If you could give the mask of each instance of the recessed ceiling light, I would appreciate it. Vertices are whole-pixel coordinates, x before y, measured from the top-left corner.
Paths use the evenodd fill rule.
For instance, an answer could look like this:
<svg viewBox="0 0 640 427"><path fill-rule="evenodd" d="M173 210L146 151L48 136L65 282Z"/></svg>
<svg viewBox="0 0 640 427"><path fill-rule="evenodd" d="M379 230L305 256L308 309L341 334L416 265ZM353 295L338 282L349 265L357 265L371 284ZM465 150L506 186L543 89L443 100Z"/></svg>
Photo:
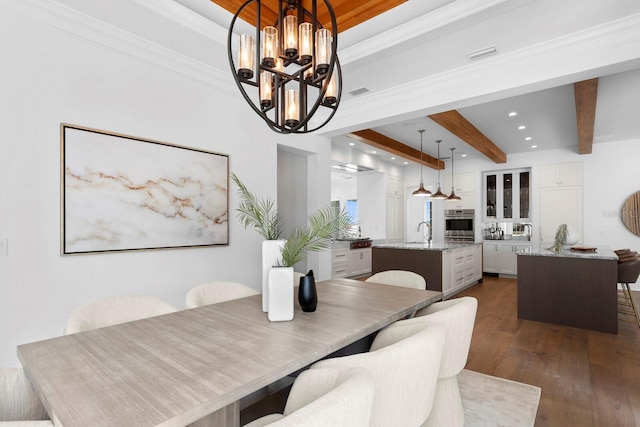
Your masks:
<svg viewBox="0 0 640 427"><path fill-rule="evenodd" d="M389 159L394 160L396 159L396 157L392 157Z"/></svg>
<svg viewBox="0 0 640 427"><path fill-rule="evenodd" d="M463 157L467 157L467 154L464 154L464 153L459 156Z"/></svg>
<svg viewBox="0 0 640 427"><path fill-rule="evenodd" d="M513 117L517 115L517 112L513 111L509 113L508 114L509 117Z"/></svg>
<svg viewBox="0 0 640 427"><path fill-rule="evenodd" d="M350 142L349 145L349 146L353 146L356 144L354 142Z"/></svg>
<svg viewBox="0 0 640 427"><path fill-rule="evenodd" d="M536 148L539 146L535 145L531 145L531 148L535 149Z"/></svg>
<svg viewBox="0 0 640 427"><path fill-rule="evenodd" d="M403 163L404 165L408 165L410 163L408 161L404 161Z"/></svg>
<svg viewBox="0 0 640 427"><path fill-rule="evenodd" d="M532 140L532 137L526 137L525 140L528 141Z"/></svg>
<svg viewBox="0 0 640 427"><path fill-rule="evenodd" d="M518 128L518 130L522 130L526 129L526 126L524 125L520 125Z"/></svg>
<svg viewBox="0 0 640 427"><path fill-rule="evenodd" d="M378 152L374 150L370 152L372 153L370 154L375 154Z"/></svg>

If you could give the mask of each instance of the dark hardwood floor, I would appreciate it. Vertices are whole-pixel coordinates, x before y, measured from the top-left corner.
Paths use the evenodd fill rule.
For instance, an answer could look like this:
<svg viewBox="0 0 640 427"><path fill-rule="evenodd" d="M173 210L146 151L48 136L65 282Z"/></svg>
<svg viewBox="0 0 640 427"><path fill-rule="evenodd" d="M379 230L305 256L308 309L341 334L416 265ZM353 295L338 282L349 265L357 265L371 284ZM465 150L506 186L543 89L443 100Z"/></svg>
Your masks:
<svg viewBox="0 0 640 427"><path fill-rule="evenodd" d="M619 321L619 333L615 335L518 319L516 303L517 292L516 279L485 277L483 282L464 291L456 296L468 295L478 299L479 304L469 357L466 369L538 386L542 388L541 399L536 419L536 426L616 426L640 426L640 328L634 323Z"/></svg>

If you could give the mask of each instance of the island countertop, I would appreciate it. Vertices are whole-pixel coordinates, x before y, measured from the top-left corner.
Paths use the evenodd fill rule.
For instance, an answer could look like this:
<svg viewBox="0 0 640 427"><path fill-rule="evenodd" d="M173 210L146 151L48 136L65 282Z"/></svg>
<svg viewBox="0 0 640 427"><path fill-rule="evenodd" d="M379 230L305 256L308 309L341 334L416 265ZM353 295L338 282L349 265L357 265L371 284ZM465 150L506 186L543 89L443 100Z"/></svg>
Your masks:
<svg viewBox="0 0 640 427"><path fill-rule="evenodd" d="M540 256L562 258L596 259L611 260L618 260L618 257L610 247L600 245L602 246L591 246L596 248L595 252L585 251L579 251L571 250L571 248L566 248L559 252L554 252L545 248L533 248L518 252L517 254L521 256Z"/></svg>
<svg viewBox="0 0 640 427"><path fill-rule="evenodd" d="M462 248L471 246L482 243L478 242L454 243L439 243L431 242L427 243L417 242L397 242L395 243L375 243L371 246L374 248L403 249L430 251L445 251L445 250Z"/></svg>

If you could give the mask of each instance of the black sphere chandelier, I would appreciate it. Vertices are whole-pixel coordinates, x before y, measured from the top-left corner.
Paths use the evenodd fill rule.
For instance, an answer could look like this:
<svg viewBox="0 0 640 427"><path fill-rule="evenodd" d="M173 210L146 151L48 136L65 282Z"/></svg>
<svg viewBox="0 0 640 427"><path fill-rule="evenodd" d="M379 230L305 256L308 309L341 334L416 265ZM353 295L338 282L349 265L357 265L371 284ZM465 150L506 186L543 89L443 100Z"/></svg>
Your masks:
<svg viewBox="0 0 640 427"><path fill-rule="evenodd" d="M312 0L304 3L310 5L310 10L304 7L301 0L278 0L278 14L276 22L264 22L262 0L247 0L234 15L229 28L227 44L229 63L237 85L245 99L257 114L277 133L308 133L317 130L329 122L336 112L341 99L342 85L341 70L337 55L337 23L332 7L328 0ZM255 16L255 35L241 34L239 38L238 63L234 62L232 48L236 20L241 16ZM333 33L319 22L318 16L325 16L328 12ZM319 13L318 5L325 5Z"/></svg>

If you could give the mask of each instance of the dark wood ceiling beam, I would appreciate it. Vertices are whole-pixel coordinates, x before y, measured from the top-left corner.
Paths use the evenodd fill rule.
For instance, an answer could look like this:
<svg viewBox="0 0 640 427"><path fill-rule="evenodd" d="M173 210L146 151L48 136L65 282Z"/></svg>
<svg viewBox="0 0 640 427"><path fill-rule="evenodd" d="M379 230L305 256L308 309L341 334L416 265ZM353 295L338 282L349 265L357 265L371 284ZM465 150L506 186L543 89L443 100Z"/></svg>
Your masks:
<svg viewBox="0 0 640 427"><path fill-rule="evenodd" d="M592 152L596 106L597 100L598 78L597 78L574 83L574 91L577 123L578 145L579 154L589 154Z"/></svg>
<svg viewBox="0 0 640 427"><path fill-rule="evenodd" d="M488 138L470 122L456 110L452 110L446 112L430 115L428 116L434 121L483 154L496 163L506 163L507 159L507 155L495 144Z"/></svg>
<svg viewBox="0 0 640 427"><path fill-rule="evenodd" d="M333 7L339 32L342 32L372 18L397 6L408 0L365 0L358 2L351 0L332 0L331 3ZM262 0L261 4L263 15L263 21L264 25L273 25L277 20L279 5L278 0ZM234 15L246 0L210 0L214 3L222 7ZM240 18L253 25L256 23L256 10L255 6L251 5L245 8ZM324 6L318 4L318 19L323 26L327 28L331 28L331 24L328 12ZM303 5L307 10L311 10L311 1L304 0Z"/></svg>
<svg viewBox="0 0 640 427"><path fill-rule="evenodd" d="M378 149L386 151L395 155L426 166L435 169L444 169L444 162L423 152L421 161L421 151L370 129L366 129L360 131L352 132L349 136Z"/></svg>

